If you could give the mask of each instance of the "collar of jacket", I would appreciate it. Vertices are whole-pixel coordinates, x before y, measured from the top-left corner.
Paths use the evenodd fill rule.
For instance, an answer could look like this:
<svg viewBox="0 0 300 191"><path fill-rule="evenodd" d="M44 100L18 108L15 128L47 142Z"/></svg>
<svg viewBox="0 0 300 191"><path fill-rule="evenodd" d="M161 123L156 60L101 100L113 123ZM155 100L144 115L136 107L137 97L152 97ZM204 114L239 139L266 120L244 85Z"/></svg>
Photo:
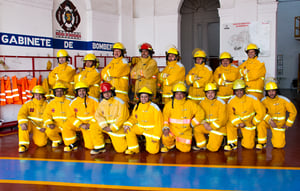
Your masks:
<svg viewBox="0 0 300 191"><path fill-rule="evenodd" d="M216 100L216 96L213 100L211 100L206 97L205 98L205 99L208 103L213 104L215 103L217 99Z"/></svg>
<svg viewBox="0 0 300 191"><path fill-rule="evenodd" d="M195 67L198 68L202 68L206 65L204 63L200 64L195 63Z"/></svg>
<svg viewBox="0 0 300 191"><path fill-rule="evenodd" d="M143 64L149 62L147 61L151 60L151 57L149 56L146 58L144 58L140 57L141 61Z"/></svg>
<svg viewBox="0 0 300 191"><path fill-rule="evenodd" d="M167 64L168 66L172 66L176 64L178 61L176 60L174 61L168 61Z"/></svg>
<svg viewBox="0 0 300 191"><path fill-rule="evenodd" d="M117 58L114 57L112 61L113 63L117 63L124 58L122 57L124 56L121 56Z"/></svg>
<svg viewBox="0 0 300 191"><path fill-rule="evenodd" d="M63 102L65 98L65 95L61 96L63 97L55 97L54 100L56 101Z"/></svg>
<svg viewBox="0 0 300 191"><path fill-rule="evenodd" d="M179 100L178 100L174 98L174 105L182 105L187 101L185 97L183 99Z"/></svg>
<svg viewBox="0 0 300 191"><path fill-rule="evenodd" d="M95 66L91 66L93 67L85 67L85 69L88 73L89 72L95 69Z"/></svg>
<svg viewBox="0 0 300 191"><path fill-rule="evenodd" d="M267 99L274 101L278 101L279 98L277 94L274 99L273 99L268 96L267 95Z"/></svg>
<svg viewBox="0 0 300 191"><path fill-rule="evenodd" d="M34 99L32 100L34 104L40 104L38 105L44 104L42 103L46 100L43 98L40 100L35 99L37 98L32 98Z"/></svg>
<svg viewBox="0 0 300 191"><path fill-rule="evenodd" d="M257 60L257 56L253 57L255 58L250 58L248 57L249 62L250 61L253 60Z"/></svg>

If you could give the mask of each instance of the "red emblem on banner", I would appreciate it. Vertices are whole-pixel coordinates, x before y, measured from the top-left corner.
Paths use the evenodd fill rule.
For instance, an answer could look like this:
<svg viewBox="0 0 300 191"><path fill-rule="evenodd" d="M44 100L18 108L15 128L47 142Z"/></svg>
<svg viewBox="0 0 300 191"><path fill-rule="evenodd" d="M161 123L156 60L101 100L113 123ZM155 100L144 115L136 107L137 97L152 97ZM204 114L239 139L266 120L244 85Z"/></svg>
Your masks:
<svg viewBox="0 0 300 191"><path fill-rule="evenodd" d="M53 107L51 111L52 111L53 114L55 111L55 109Z"/></svg>

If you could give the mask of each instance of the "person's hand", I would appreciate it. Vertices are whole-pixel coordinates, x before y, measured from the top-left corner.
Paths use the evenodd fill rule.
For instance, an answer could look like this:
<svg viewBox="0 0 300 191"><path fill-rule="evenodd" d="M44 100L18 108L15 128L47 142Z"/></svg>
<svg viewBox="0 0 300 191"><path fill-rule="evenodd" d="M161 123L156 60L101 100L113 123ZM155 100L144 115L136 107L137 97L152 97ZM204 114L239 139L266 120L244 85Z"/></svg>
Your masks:
<svg viewBox="0 0 300 191"><path fill-rule="evenodd" d="M213 128L209 125L210 124L206 122L202 125L204 125L204 127L207 131L211 131L212 129Z"/></svg>
<svg viewBox="0 0 300 191"><path fill-rule="evenodd" d="M166 78L169 76L167 73L163 73L163 76L161 77Z"/></svg>
<svg viewBox="0 0 300 191"><path fill-rule="evenodd" d="M107 78L107 81L111 81L112 79L111 75L110 77L109 75Z"/></svg>
<svg viewBox="0 0 300 191"><path fill-rule="evenodd" d="M240 128L244 128L245 126L245 124L244 123L240 123L239 126Z"/></svg>
<svg viewBox="0 0 300 191"><path fill-rule="evenodd" d="M46 130L46 128L40 128L40 132L44 133Z"/></svg>
<svg viewBox="0 0 300 191"><path fill-rule="evenodd" d="M28 130L28 127L26 123L24 123L20 125L22 130Z"/></svg>
<svg viewBox="0 0 300 191"><path fill-rule="evenodd" d="M102 129L107 132L112 132L111 128L109 127L111 126L107 126Z"/></svg>
<svg viewBox="0 0 300 191"><path fill-rule="evenodd" d="M271 119L270 122L269 122L272 128L277 128L277 124L272 120L274 119Z"/></svg>
<svg viewBox="0 0 300 191"><path fill-rule="evenodd" d="M90 126L90 124L86 123L84 123L80 125L80 129L81 128L85 130L88 130Z"/></svg>
<svg viewBox="0 0 300 191"><path fill-rule="evenodd" d="M47 126L51 129L54 129L55 127L55 125L54 124L50 124Z"/></svg>
<svg viewBox="0 0 300 191"><path fill-rule="evenodd" d="M163 130L163 135L167 137L168 136L169 136L170 129L167 128Z"/></svg>
<svg viewBox="0 0 300 191"><path fill-rule="evenodd" d="M130 132L130 127L126 125L122 127L124 127L124 133Z"/></svg>
<svg viewBox="0 0 300 191"><path fill-rule="evenodd" d="M286 124L281 127L287 129L290 127L286 125Z"/></svg>

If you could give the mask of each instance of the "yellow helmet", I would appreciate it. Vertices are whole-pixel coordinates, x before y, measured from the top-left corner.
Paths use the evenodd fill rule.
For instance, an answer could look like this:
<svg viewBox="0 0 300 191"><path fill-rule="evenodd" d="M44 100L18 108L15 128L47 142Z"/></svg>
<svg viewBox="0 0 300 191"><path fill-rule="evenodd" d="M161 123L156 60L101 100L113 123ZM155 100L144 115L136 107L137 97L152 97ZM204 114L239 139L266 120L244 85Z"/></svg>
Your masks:
<svg viewBox="0 0 300 191"><path fill-rule="evenodd" d="M259 49L256 44L249 44L246 49L246 51L251 50L259 50Z"/></svg>
<svg viewBox="0 0 300 191"><path fill-rule="evenodd" d="M205 86L205 87L204 91L217 90L217 87L215 83L207 83Z"/></svg>
<svg viewBox="0 0 300 191"><path fill-rule="evenodd" d="M199 50L195 52L193 56L195 58L206 58L206 54L203 50Z"/></svg>
<svg viewBox="0 0 300 191"><path fill-rule="evenodd" d="M246 88L246 84L245 84L244 80L240 79L238 79L234 81L233 84L233 90L242 89Z"/></svg>
<svg viewBox="0 0 300 191"><path fill-rule="evenodd" d="M268 82L265 87L265 89L266 91L271 90L277 90L278 88L277 84L274 82Z"/></svg>
<svg viewBox="0 0 300 191"><path fill-rule="evenodd" d="M220 54L219 58L220 60L225 59L232 59L232 58L231 54L227 52L224 52Z"/></svg>
<svg viewBox="0 0 300 191"><path fill-rule="evenodd" d="M123 44L119 42L118 42L114 44L112 49L116 49L125 50L125 48Z"/></svg>
<svg viewBox="0 0 300 191"><path fill-rule="evenodd" d="M184 83L185 82L178 82L178 83L174 85L172 91L175 92L187 92L187 88Z"/></svg>
<svg viewBox="0 0 300 191"><path fill-rule="evenodd" d="M46 93L45 89L41 86L40 85L36 85L32 90L32 93L42 94L46 94Z"/></svg>
<svg viewBox="0 0 300 191"><path fill-rule="evenodd" d="M65 85L63 83L59 82L58 82L54 85L53 90L58 89L67 89Z"/></svg>
<svg viewBox="0 0 300 191"><path fill-rule="evenodd" d="M179 51L175 48L170 48L166 53L166 54L170 54L179 55Z"/></svg>
<svg viewBox="0 0 300 191"><path fill-rule="evenodd" d="M144 93L153 95L152 94L152 92L149 88L145 87L142 87L139 91L138 93L140 94Z"/></svg>
<svg viewBox="0 0 300 191"><path fill-rule="evenodd" d="M91 54L87 54L84 58L84 62L87 61L96 61L96 56L94 54L90 53Z"/></svg>
<svg viewBox="0 0 300 191"><path fill-rule="evenodd" d="M62 49L58 51L57 54L57 58L62 57L69 57L68 52L66 50Z"/></svg>
<svg viewBox="0 0 300 191"><path fill-rule="evenodd" d="M79 82L75 84L75 90L81 89L85 88L83 89L88 89L89 88L88 85L87 85L83 82Z"/></svg>

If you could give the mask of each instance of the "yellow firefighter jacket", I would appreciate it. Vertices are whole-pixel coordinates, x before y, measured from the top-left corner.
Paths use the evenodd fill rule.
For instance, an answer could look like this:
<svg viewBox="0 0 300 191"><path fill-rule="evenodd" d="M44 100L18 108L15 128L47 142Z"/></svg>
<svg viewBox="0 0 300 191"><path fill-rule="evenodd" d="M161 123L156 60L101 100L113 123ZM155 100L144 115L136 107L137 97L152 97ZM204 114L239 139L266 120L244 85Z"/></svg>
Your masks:
<svg viewBox="0 0 300 191"><path fill-rule="evenodd" d="M245 129L252 130L256 129L256 125L262 121L264 119L265 115L265 108L258 99L254 96L245 94L240 98L236 97L238 96L233 96L229 101L227 106L229 121L231 123L235 126L237 127L240 123L244 123L246 125Z"/></svg>
<svg viewBox="0 0 300 191"><path fill-rule="evenodd" d="M122 134L125 136L123 128L123 123L127 120L129 116L129 112L127 106L125 102L119 98L114 96L107 100L103 99L100 103L96 111L95 116L96 119L100 127L103 128L109 126L111 127L112 133L108 133L111 135Z"/></svg>
<svg viewBox="0 0 300 191"><path fill-rule="evenodd" d="M85 70L81 71L79 74L75 75L74 80L75 84L79 82L83 82L87 85L89 86L89 93L88 91L89 96L93 97L97 99L100 99L100 86L101 78L99 70L94 67L96 66L91 66L93 67L86 67Z"/></svg>
<svg viewBox="0 0 300 191"><path fill-rule="evenodd" d="M186 77L186 82L189 87L190 85L188 98L197 101L203 100L205 97L204 88L206 84L213 81L212 70L209 66L205 65L205 63L201 63L203 64L196 64L194 65L196 66L191 69ZM201 78L197 80L194 78L199 77Z"/></svg>
<svg viewBox="0 0 300 191"><path fill-rule="evenodd" d="M66 96L67 97L73 99L74 97L73 87L74 85L74 76L76 72L74 66L71 65L66 62L61 64L60 64L51 71L48 76L48 82L51 88L53 88L57 81L63 82L66 87L68 88L68 92Z"/></svg>
<svg viewBox="0 0 300 191"><path fill-rule="evenodd" d="M161 84L162 84L162 88L163 92L162 93L162 97L166 99L171 99L172 95L173 97L172 89L173 85L180 81L184 81L185 77L185 67L180 62L176 61L173 61L169 62L168 60L167 65L164 69L159 75L159 79Z"/></svg>
<svg viewBox="0 0 300 191"><path fill-rule="evenodd" d="M71 99L67 98L64 96L60 97L56 97L48 103L43 115L44 125L46 127L51 124L53 124L57 123L58 127L59 125L61 129L62 127L63 129L62 124L64 124L67 120L67 110L68 110Z"/></svg>
<svg viewBox="0 0 300 191"><path fill-rule="evenodd" d="M123 124L131 127L134 125L138 126L140 128L144 131L143 135L152 139L156 141L161 139L160 138L162 134L163 122L163 120L162 113L159 107L155 104L151 102L144 103L146 104L139 103L138 107L136 110L137 105L136 104L131 115L129 119Z"/></svg>
<svg viewBox="0 0 300 191"><path fill-rule="evenodd" d="M47 103L44 99L40 100L33 98L33 99L28 101L24 104L22 105L21 109L20 109L17 117L19 125L26 123L28 126L30 121L37 129L41 129L43 126L43 114L46 107Z"/></svg>
<svg viewBox="0 0 300 191"><path fill-rule="evenodd" d="M232 64L228 65L230 66L225 67L221 65L218 67L217 68L214 73L214 80L218 85L219 89L217 95L217 97L227 101L229 99L233 96L233 92L232 88L233 82L234 81L239 78L239 71L238 67Z"/></svg>
<svg viewBox="0 0 300 191"><path fill-rule="evenodd" d="M128 97L128 82L129 78L128 78L130 71L130 67L127 60L125 59L122 56L118 58L113 58L111 62L101 71L101 76L104 81L110 83L115 89L115 91L117 95L117 97L120 97L123 101L127 102L129 100Z"/></svg>
<svg viewBox="0 0 300 191"><path fill-rule="evenodd" d="M279 95L277 95L273 100L269 97L264 97L262 100L263 105L267 108L267 113L264 119L269 125L269 120L272 118L275 123L276 123L278 128L281 128L284 124L290 128L293 124L297 114L297 111L293 103L287 98L283 96ZM286 117L286 112L290 113L289 114L287 120Z"/></svg>
<svg viewBox="0 0 300 191"><path fill-rule="evenodd" d="M242 64L239 67L240 76L243 78L246 84L246 91L249 93L253 92L258 93L263 93L264 84L265 72L266 74L265 64L261 62L256 57L254 58L249 58Z"/></svg>
<svg viewBox="0 0 300 191"><path fill-rule="evenodd" d="M133 68L131 71L131 78L136 80L135 85L135 99L137 95L139 90L143 87L147 87L148 88L152 91L153 98L157 97L156 96L156 90L157 76L159 72L157 65L157 63L154 59L149 56L148 58L139 58L137 63Z"/></svg>
<svg viewBox="0 0 300 191"><path fill-rule="evenodd" d="M190 100L186 100L184 99L180 100L174 99L174 103L173 101L168 102L165 106L163 112L164 129L165 128L169 128L172 134L173 134L177 137L181 137L187 139L191 139L192 137L192 127L194 127L202 123L205 117L205 114L203 110L200 105Z"/></svg>

